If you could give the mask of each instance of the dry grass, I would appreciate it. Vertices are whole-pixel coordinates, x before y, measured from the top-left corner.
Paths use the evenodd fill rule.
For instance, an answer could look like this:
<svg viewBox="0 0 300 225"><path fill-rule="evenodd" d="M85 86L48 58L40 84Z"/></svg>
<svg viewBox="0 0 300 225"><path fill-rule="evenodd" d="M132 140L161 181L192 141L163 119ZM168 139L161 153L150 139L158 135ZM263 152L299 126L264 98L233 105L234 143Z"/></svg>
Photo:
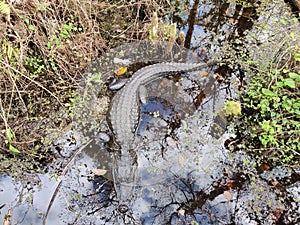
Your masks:
<svg viewBox="0 0 300 225"><path fill-rule="evenodd" d="M171 11L165 11L165 7L171 9L173 4L168 1L156 0L123 1L72 0L62 1L64 0L37 1L26 0L24 1L12 1L12 3L5 3L9 11L0 11L0 45L1 49L0 56L0 95L1 99L0 106L0 159L2 163L0 168L2 172L15 163L12 159L47 161L52 157L42 146L42 137L51 129L63 128L71 121L66 112L66 105L74 95L78 83L83 76L84 72L91 62L104 53L107 49L116 45L138 39L144 39L148 37L148 26L152 12L156 11L160 14L167 14ZM20 151L19 155L11 152L4 140L9 141ZM6 133L7 129L11 131L14 137L10 141Z"/></svg>

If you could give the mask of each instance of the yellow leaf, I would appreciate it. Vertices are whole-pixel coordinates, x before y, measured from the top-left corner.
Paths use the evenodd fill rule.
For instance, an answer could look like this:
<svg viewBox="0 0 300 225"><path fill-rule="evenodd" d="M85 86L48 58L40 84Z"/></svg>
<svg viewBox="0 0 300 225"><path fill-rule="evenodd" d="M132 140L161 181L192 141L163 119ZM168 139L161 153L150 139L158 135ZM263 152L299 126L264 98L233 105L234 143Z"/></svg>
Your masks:
<svg viewBox="0 0 300 225"><path fill-rule="evenodd" d="M115 74L118 76L120 76L126 73L127 71L127 67L122 67L118 69L115 71Z"/></svg>
<svg viewBox="0 0 300 225"><path fill-rule="evenodd" d="M8 59L11 59L13 51L13 49L11 45L8 45L7 48L7 55Z"/></svg>
<svg viewBox="0 0 300 225"><path fill-rule="evenodd" d="M0 14L4 14L9 15L10 13L10 6L3 1L1 1L0 4Z"/></svg>
<svg viewBox="0 0 300 225"><path fill-rule="evenodd" d="M241 114L241 103L237 101L227 101L225 104L225 112L227 116L239 116L237 115Z"/></svg>
<svg viewBox="0 0 300 225"><path fill-rule="evenodd" d="M176 39L175 38L177 32L176 23L173 23L169 25L165 25L165 34L166 38L172 39Z"/></svg>
<svg viewBox="0 0 300 225"><path fill-rule="evenodd" d="M184 216L185 214L185 210L181 209L177 212L181 215Z"/></svg>
<svg viewBox="0 0 300 225"><path fill-rule="evenodd" d="M158 33L159 27L158 22L159 24L158 16L156 12L153 12L151 20L151 26L149 30L149 38L152 42L153 41L158 39Z"/></svg>
<svg viewBox="0 0 300 225"><path fill-rule="evenodd" d="M95 175L102 176L106 174L107 172L107 170L103 169L93 169L92 171Z"/></svg>

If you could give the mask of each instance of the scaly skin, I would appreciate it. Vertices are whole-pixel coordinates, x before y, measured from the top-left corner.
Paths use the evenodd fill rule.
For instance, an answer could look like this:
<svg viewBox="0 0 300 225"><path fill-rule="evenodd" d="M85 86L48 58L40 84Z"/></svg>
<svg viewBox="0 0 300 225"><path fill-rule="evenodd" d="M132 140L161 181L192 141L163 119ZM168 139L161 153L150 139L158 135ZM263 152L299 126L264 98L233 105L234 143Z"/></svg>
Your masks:
<svg viewBox="0 0 300 225"><path fill-rule="evenodd" d="M137 146L135 143L135 138L137 129L139 122L139 107L140 107L138 90L140 86L151 82L161 77L168 76L180 72L187 72L199 70L214 64L216 62L202 63L160 63L144 67L133 74L133 76L128 80L123 88L113 97L109 114L110 123L115 136L115 140L119 146L121 151L116 160L116 166L114 173L115 184L118 183L115 187L119 198L119 208L120 212L124 213L128 210L128 206L134 194L134 190L137 164L134 152L136 151Z"/></svg>

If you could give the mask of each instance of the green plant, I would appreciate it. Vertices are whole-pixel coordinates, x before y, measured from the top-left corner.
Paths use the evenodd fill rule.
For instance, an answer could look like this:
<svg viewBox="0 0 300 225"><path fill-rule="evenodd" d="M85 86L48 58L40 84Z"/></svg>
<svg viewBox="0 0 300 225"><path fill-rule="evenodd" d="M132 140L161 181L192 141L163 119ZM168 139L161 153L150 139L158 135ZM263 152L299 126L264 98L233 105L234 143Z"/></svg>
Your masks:
<svg viewBox="0 0 300 225"><path fill-rule="evenodd" d="M299 53L298 52L293 55L293 59L282 68L277 68L264 72L262 71L251 78L251 82L243 97L244 109L245 116L242 121L242 130L246 130L252 141L256 139L256 144L250 143L249 139L242 140L246 150L257 154L277 163L281 163L291 165L295 165L299 164L300 158L300 104L299 91L300 75L293 65L297 62Z"/></svg>
<svg viewBox="0 0 300 225"><path fill-rule="evenodd" d="M62 32L61 30L60 36L64 39L70 38L70 32L74 30L74 28L72 24L64 24L63 27Z"/></svg>
<svg viewBox="0 0 300 225"><path fill-rule="evenodd" d="M224 107L226 116L231 116L235 117L241 114L241 106L240 102L236 101L226 101Z"/></svg>
<svg viewBox="0 0 300 225"><path fill-rule="evenodd" d="M67 103L65 103L65 107L68 109L70 118L73 118L74 117L75 109L76 108L74 108L79 101L80 100L79 96L75 96L75 97L68 99L71 100Z"/></svg>
<svg viewBox="0 0 300 225"><path fill-rule="evenodd" d="M11 61L13 57L18 58L18 49L14 48L12 44L4 39L0 41L2 50L2 57L6 55L7 59Z"/></svg>
<svg viewBox="0 0 300 225"><path fill-rule="evenodd" d="M6 130L6 134L7 140L5 141L10 151L14 153L20 153L19 149L17 149L17 148L13 146L12 141L13 141L13 137L14 137L10 129L11 128L7 128Z"/></svg>
<svg viewBox="0 0 300 225"><path fill-rule="evenodd" d="M31 78L35 78L45 73L45 67L44 62L36 53L32 50L31 49L28 55L24 65L27 67L30 72L30 76Z"/></svg>
<svg viewBox="0 0 300 225"><path fill-rule="evenodd" d="M155 11L152 15L151 23L149 31L149 40L153 41L162 40L169 41L170 43L174 43L177 31L176 25L175 23L169 24L163 24L163 23L158 17L157 13Z"/></svg>

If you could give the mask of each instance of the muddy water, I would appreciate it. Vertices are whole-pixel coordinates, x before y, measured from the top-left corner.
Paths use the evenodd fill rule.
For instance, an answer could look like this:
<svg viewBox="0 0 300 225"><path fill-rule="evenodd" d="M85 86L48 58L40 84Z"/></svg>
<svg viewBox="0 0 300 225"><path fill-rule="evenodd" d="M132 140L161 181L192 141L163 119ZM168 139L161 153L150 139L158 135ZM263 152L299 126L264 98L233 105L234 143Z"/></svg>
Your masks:
<svg viewBox="0 0 300 225"><path fill-rule="evenodd" d="M105 83L90 83L86 86L92 91L91 84L99 91L85 92L89 97L84 106L88 112L82 110L78 121L67 131L56 138L54 151L58 159L50 165L47 174L32 174L25 182L5 176L0 176L0 221L5 221L4 216L11 212L11 224L152 224L300 224L299 200L300 196L299 169L278 168L257 170L257 166L253 160L242 152L231 153L223 145L232 135L229 125L228 131L215 125L221 123L217 118L226 99L236 98L236 94L243 78L243 71L237 66L230 67L218 66L203 71L186 74L170 79L161 79L147 85L148 101L141 109L141 122L138 133L141 148L137 151L138 165L138 177L129 211L125 213L118 212L118 195L115 191L112 173L114 157L113 149L117 147L100 140L104 138L102 131L108 131L105 114L111 92L104 90ZM246 31L260 32L255 26L255 22L260 21L271 22L270 17L276 19L290 11L288 7L279 2L264 9L268 14L260 15L259 4L255 7L244 7L233 4L222 4L217 1L208 1L204 4L196 1L190 4L191 10L181 16L186 22L179 27L187 34L185 46L193 49L184 57L190 62L208 59L226 47L226 43L237 39L243 42L248 38ZM138 60L159 61L167 61L168 57L147 57ZM245 52L245 48L239 49L239 42L234 43L236 57ZM117 68L128 59L120 57L113 58ZM209 78L218 72L222 77L222 82ZM265 40L272 35L271 31L260 35ZM109 73L103 73L103 81L110 80ZM95 64L96 70L104 69L100 62ZM248 46L250 51L258 46ZM123 50L129 51L128 45ZM130 59L130 63L137 61ZM114 70L107 67L107 71Z"/></svg>

